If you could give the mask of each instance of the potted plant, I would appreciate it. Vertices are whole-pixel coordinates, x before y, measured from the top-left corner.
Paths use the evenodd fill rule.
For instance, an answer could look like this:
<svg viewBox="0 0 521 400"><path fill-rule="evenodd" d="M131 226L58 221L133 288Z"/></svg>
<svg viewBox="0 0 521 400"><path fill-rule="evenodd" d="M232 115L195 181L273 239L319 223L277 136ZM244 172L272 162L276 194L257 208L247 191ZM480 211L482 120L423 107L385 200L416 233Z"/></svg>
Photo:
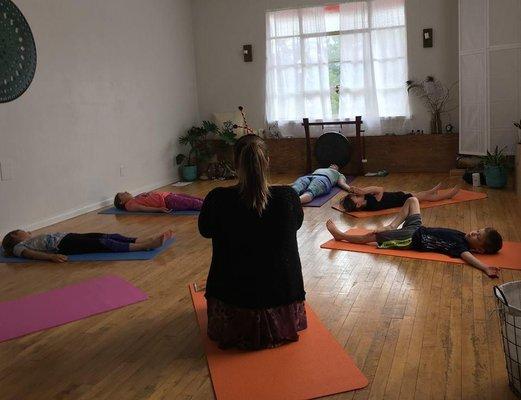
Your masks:
<svg viewBox="0 0 521 400"><path fill-rule="evenodd" d="M215 133L218 138L227 145L233 145L236 140L236 135L233 131L233 127L231 126L231 122L227 124L220 130L215 123L208 121L203 121L201 127L194 126L187 131L187 133L179 138L179 143L190 148L188 155L180 154L176 155L176 161L177 165L185 164L182 167L182 176L185 181L192 181L198 178L198 166L204 171L206 167L201 168L202 164L210 160L213 155L206 136L211 133Z"/></svg>
<svg viewBox="0 0 521 400"><path fill-rule="evenodd" d="M185 135L181 136L179 139L179 143L185 146L189 146L189 150L188 155L182 154L178 154L176 157L176 161L177 165L185 164L181 168L183 180L188 181L193 181L197 179L197 162L200 162L207 158L209 154L208 145L207 147L206 137L208 133L207 127L203 122L203 127L193 127L188 130Z"/></svg>
<svg viewBox="0 0 521 400"><path fill-rule="evenodd" d="M421 81L409 80L406 83L407 91L416 95L425 103L431 114L431 123L430 125L431 133L435 134L439 134L443 133L441 115L456 109L457 105L448 109L448 105L452 98L452 91L456 86L458 82L454 82L450 87L447 87L441 83L438 79L432 76L428 76Z"/></svg>
<svg viewBox="0 0 521 400"><path fill-rule="evenodd" d="M507 182L507 178L506 157L504 154L505 147L499 150L497 145L493 153L487 151L487 155L482 158L484 166L484 172L486 185L493 188L501 188L505 186Z"/></svg>

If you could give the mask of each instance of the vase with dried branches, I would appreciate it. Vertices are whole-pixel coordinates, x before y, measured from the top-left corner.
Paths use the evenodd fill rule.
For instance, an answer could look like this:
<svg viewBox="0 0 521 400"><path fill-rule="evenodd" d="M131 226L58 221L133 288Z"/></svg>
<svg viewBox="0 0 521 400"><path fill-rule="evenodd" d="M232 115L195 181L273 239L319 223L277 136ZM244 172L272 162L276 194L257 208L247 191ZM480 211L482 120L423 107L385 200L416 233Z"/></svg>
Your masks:
<svg viewBox="0 0 521 400"><path fill-rule="evenodd" d="M441 118L442 114L450 112L458 107L450 103L454 100L452 95L454 89L457 85L457 81L448 87L436 78L432 76L428 76L424 79L419 81L413 80L406 81L407 91L414 94L422 100L431 114L431 133L438 134L443 133L442 121Z"/></svg>
<svg viewBox="0 0 521 400"><path fill-rule="evenodd" d="M517 128L518 128L517 136L517 140L518 144L521 144L521 118L518 124L518 122L513 122L514 126Z"/></svg>

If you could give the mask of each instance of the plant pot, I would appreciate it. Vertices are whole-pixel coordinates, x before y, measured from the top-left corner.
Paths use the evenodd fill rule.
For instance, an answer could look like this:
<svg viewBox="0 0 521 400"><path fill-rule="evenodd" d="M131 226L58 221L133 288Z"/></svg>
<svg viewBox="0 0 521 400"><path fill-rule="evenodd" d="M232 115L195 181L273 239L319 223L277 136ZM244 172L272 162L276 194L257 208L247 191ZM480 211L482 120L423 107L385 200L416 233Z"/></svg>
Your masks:
<svg viewBox="0 0 521 400"><path fill-rule="evenodd" d="M507 180L507 171L504 166L489 165L485 165L484 170L486 185L492 188L502 188L506 186Z"/></svg>
<svg viewBox="0 0 521 400"><path fill-rule="evenodd" d="M182 172L183 180L186 181L195 181L197 178L197 166L193 165L182 166Z"/></svg>

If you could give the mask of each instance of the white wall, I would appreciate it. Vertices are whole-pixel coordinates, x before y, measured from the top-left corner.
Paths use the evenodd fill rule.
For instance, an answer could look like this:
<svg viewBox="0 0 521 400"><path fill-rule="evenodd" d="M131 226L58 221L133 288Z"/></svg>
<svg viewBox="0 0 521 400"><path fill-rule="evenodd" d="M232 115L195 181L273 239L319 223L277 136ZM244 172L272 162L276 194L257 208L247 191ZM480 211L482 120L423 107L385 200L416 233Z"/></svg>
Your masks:
<svg viewBox="0 0 521 400"><path fill-rule="evenodd" d="M13 167L13 180L0 182L0 234L17 227L36 228L93 209L117 191L127 189L131 191L156 187L177 180L177 171L173 166L173 158L178 150L177 137L197 121L197 105L192 24L191 0L17 0L17 4L30 24L36 41L38 62L34 81L26 93L12 103L0 104L0 160L11 160ZM125 177L120 177L120 165L125 165Z"/></svg>
<svg viewBox="0 0 521 400"><path fill-rule="evenodd" d="M269 10L332 3L336 1L310 0L194 0L194 18L199 110L202 118L210 118L213 112L234 110L237 105L245 105L250 125L256 128L264 127L265 111L265 11ZM458 81L458 5L456 0L406 0L406 16L408 43L409 77L419 79L432 74L447 84ZM413 98L410 105L413 116L410 126L414 128L429 131L429 115L425 108ZM422 28L434 28L434 47L423 49L422 44ZM249 64L242 61L242 44L252 44L254 61ZM456 109L449 116L445 116L444 121L450 121L456 127L458 123L458 113ZM455 97L457 105L457 92Z"/></svg>

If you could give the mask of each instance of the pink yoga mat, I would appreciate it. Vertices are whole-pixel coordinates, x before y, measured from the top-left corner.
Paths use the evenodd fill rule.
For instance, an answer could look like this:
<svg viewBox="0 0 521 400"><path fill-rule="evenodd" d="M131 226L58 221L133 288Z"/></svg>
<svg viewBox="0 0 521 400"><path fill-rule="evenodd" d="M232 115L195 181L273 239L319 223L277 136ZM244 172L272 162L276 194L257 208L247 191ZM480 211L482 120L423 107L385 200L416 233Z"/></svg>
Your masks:
<svg viewBox="0 0 521 400"><path fill-rule="evenodd" d="M41 293L31 295L18 299L0 303L0 342L23 336L28 334L82 319L97 314L116 309L148 299L146 294L126 281L116 276L104 276Z"/></svg>

